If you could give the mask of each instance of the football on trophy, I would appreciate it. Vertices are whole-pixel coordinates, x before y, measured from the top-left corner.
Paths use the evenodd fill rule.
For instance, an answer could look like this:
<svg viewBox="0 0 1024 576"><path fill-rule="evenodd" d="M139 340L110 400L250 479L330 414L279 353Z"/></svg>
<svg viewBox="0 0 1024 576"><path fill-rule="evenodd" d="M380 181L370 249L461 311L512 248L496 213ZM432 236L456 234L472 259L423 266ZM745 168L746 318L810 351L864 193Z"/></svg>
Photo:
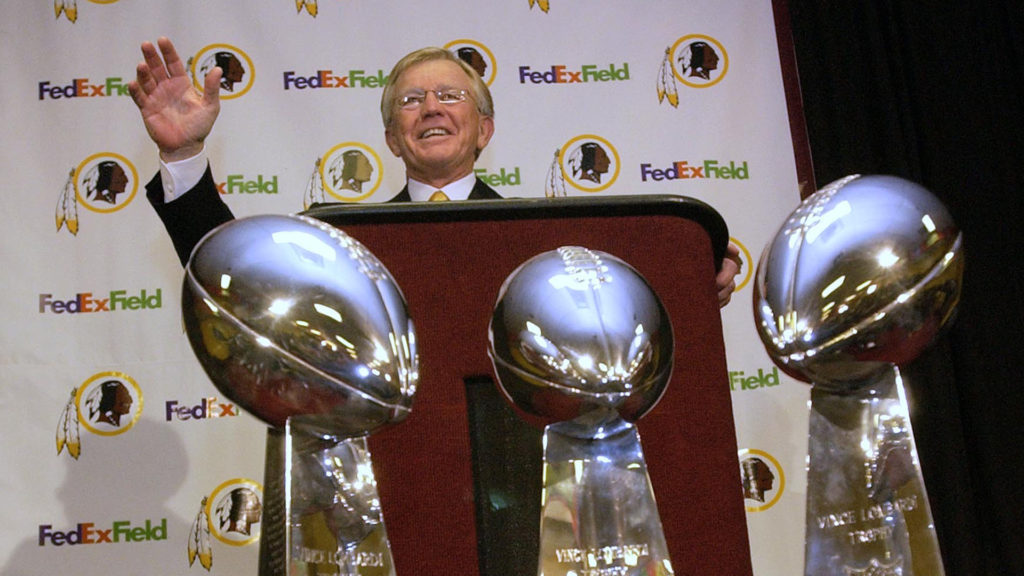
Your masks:
<svg viewBox="0 0 1024 576"><path fill-rule="evenodd" d="M572 420L596 409L614 410L627 421L636 421L657 403L669 382L673 363L673 335L669 317L657 295L637 271L613 255L570 245L537 255L518 267L503 283L492 315L489 352L503 392L520 409L547 422Z"/></svg>
<svg viewBox="0 0 1024 576"><path fill-rule="evenodd" d="M405 418L411 408L419 374L415 334L402 293L383 264L360 243L337 228L304 216L259 216L230 221L207 234L195 247L187 264L182 295L182 309L187 336L200 363L220 392L271 426L282 427L289 418L293 425L326 437L362 435Z"/></svg>
<svg viewBox="0 0 1024 576"><path fill-rule="evenodd" d="M931 343L952 317L960 297L963 265L962 237L947 209L933 194L917 184L896 177L852 175L832 183L805 199L791 214L762 253L755 276L753 301L755 322L763 344L775 363L794 378L840 391L854 391L871 382L880 372L912 360Z"/></svg>

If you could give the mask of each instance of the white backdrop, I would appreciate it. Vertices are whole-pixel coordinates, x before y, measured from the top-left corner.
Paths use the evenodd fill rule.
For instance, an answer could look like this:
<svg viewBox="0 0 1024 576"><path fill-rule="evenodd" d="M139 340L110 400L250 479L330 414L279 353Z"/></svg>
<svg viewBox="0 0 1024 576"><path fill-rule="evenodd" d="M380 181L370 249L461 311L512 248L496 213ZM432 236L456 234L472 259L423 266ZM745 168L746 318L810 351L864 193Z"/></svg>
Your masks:
<svg viewBox="0 0 1024 576"><path fill-rule="evenodd" d="M681 194L708 202L726 218L734 241L745 250L742 284L723 317L736 425L740 460L760 459L772 473L760 496L745 499L755 574L798 574L802 569L807 389L773 369L753 330L749 276L756 256L800 198L771 1L716 0L623 2L610 0L361 2L354 0L286 0L142 2L127 0L5 2L1 9L3 178L7 191L0 246L4 298L0 370L1 460L8 470L0 478L0 564L3 574L202 574L200 563L188 566L188 534L205 497L215 518L219 500L236 486L260 490L265 427L218 396L191 354L179 320L180 265L140 186L157 170L156 153L126 92L143 41L169 35L198 71L220 52L237 61L243 73L223 96L222 113L208 146L216 178L236 216L301 211L311 183L323 200L384 201L403 185L402 166L385 147L379 115L380 80L400 56L423 45L470 46L482 55L496 104L496 135L476 166L503 196L542 196L553 188L547 177L559 149L564 163L582 142L598 143L611 161L598 183L567 177L553 189L564 194ZM248 535L215 529L213 574L255 573L258 526ZM357 192L342 190L317 174L347 149L360 149L374 170ZM704 43L705 77L699 71L698 43Z"/></svg>

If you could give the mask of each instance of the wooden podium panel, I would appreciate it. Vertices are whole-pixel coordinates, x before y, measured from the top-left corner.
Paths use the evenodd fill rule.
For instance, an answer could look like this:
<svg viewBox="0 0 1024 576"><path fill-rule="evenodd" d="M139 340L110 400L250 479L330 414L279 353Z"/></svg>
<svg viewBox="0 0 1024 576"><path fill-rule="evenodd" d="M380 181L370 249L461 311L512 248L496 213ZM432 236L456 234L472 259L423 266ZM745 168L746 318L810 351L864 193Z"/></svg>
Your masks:
<svg viewBox="0 0 1024 576"><path fill-rule="evenodd" d="M713 276L729 241L725 224L714 210L699 201L675 196L630 196L589 199L537 199L372 205L318 205L303 213L339 227L371 250L391 272L406 297L418 340L422 374L412 413L406 421L373 435L370 442L386 524L399 576L515 576L536 574L539 525L541 430L516 417L498 397L488 353L488 324L502 281L531 256L563 246L576 245L613 254L635 267L659 294L671 318L675 339L674 372L662 400L638 425L673 564L676 574L743 576L752 573L723 340Z"/></svg>

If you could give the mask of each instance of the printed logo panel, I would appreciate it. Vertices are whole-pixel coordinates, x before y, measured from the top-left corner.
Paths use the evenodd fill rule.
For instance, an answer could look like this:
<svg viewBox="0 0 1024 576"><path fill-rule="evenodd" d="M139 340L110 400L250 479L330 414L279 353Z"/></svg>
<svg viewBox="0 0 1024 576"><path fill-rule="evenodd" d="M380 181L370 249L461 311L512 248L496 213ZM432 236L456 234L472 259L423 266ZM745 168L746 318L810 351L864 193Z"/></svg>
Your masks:
<svg viewBox="0 0 1024 576"><path fill-rule="evenodd" d="M545 183L545 196L550 197L567 196L566 183L569 187L582 192L593 193L602 191L610 187L617 179L620 173L621 163L618 151L612 143L600 136L591 134L583 134L569 140L555 151L554 158Z"/></svg>
<svg viewBox="0 0 1024 576"><path fill-rule="evenodd" d="M136 381L124 372L106 371L95 374L73 389L59 417L56 432L56 444L58 456L66 449L69 456L77 460L82 452L81 427L98 436L115 436L126 432L134 426L141 416L143 407L143 397L141 389Z"/></svg>
<svg viewBox="0 0 1024 576"><path fill-rule="evenodd" d="M350 141L334 145L316 160L305 192L304 207L309 208L312 204L334 200L345 202L356 202L370 197L380 186L383 179L383 164L380 157L372 147L360 142Z"/></svg>
<svg viewBox="0 0 1024 576"><path fill-rule="evenodd" d="M230 546L245 546L258 542L264 514L263 489L259 483L245 478L236 478L225 481L215 488L211 494L203 496L196 516L189 530L186 547L189 567L193 567L197 561L201 567L210 572L213 562L214 540Z"/></svg>
<svg viewBox="0 0 1024 576"><path fill-rule="evenodd" d="M66 229L71 235L77 235L81 226L80 221L79 206L84 207L87 211L99 214L109 214L119 211L132 202L137 194L139 186L139 178L135 166L124 156L111 152L100 152L89 156L68 172L68 177L58 196L55 212L56 231Z"/></svg>
<svg viewBox="0 0 1024 576"><path fill-rule="evenodd" d="M765 451L756 449L740 449L739 454L741 477L747 512L759 512L767 510L775 505L783 495L786 483L784 470L775 457Z"/></svg>
<svg viewBox="0 0 1024 576"><path fill-rule="evenodd" d="M203 48L193 56L188 59L187 66L194 84L198 90L202 91L204 78L215 67L219 67L223 71L220 83L220 100L228 100L238 98L248 92L254 82L256 72L252 61L246 53L237 47L227 44L212 44Z"/></svg>
<svg viewBox="0 0 1024 576"><path fill-rule="evenodd" d="M472 67L483 80L487 86L491 86L497 74L497 63L494 55L488 47L478 41L467 39L458 39L445 44L444 48L450 51Z"/></svg>
<svg viewBox="0 0 1024 576"><path fill-rule="evenodd" d="M725 77L729 66L728 54L722 44L713 37L701 34L690 34L679 38L665 49L659 69L656 85L659 104L666 102L676 108L680 104L679 92L679 84L692 88L708 88L717 84Z"/></svg>

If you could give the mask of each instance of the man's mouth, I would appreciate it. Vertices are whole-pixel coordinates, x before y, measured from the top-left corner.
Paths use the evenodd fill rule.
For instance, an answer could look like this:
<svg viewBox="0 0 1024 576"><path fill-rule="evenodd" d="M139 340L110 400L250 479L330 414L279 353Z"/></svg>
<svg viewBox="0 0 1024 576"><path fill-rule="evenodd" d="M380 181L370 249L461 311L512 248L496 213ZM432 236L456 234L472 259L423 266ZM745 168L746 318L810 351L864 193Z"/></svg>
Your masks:
<svg viewBox="0 0 1024 576"><path fill-rule="evenodd" d="M429 138L435 136L443 136L451 134L449 131L443 128L432 128L425 131L420 135L420 139L424 139Z"/></svg>

